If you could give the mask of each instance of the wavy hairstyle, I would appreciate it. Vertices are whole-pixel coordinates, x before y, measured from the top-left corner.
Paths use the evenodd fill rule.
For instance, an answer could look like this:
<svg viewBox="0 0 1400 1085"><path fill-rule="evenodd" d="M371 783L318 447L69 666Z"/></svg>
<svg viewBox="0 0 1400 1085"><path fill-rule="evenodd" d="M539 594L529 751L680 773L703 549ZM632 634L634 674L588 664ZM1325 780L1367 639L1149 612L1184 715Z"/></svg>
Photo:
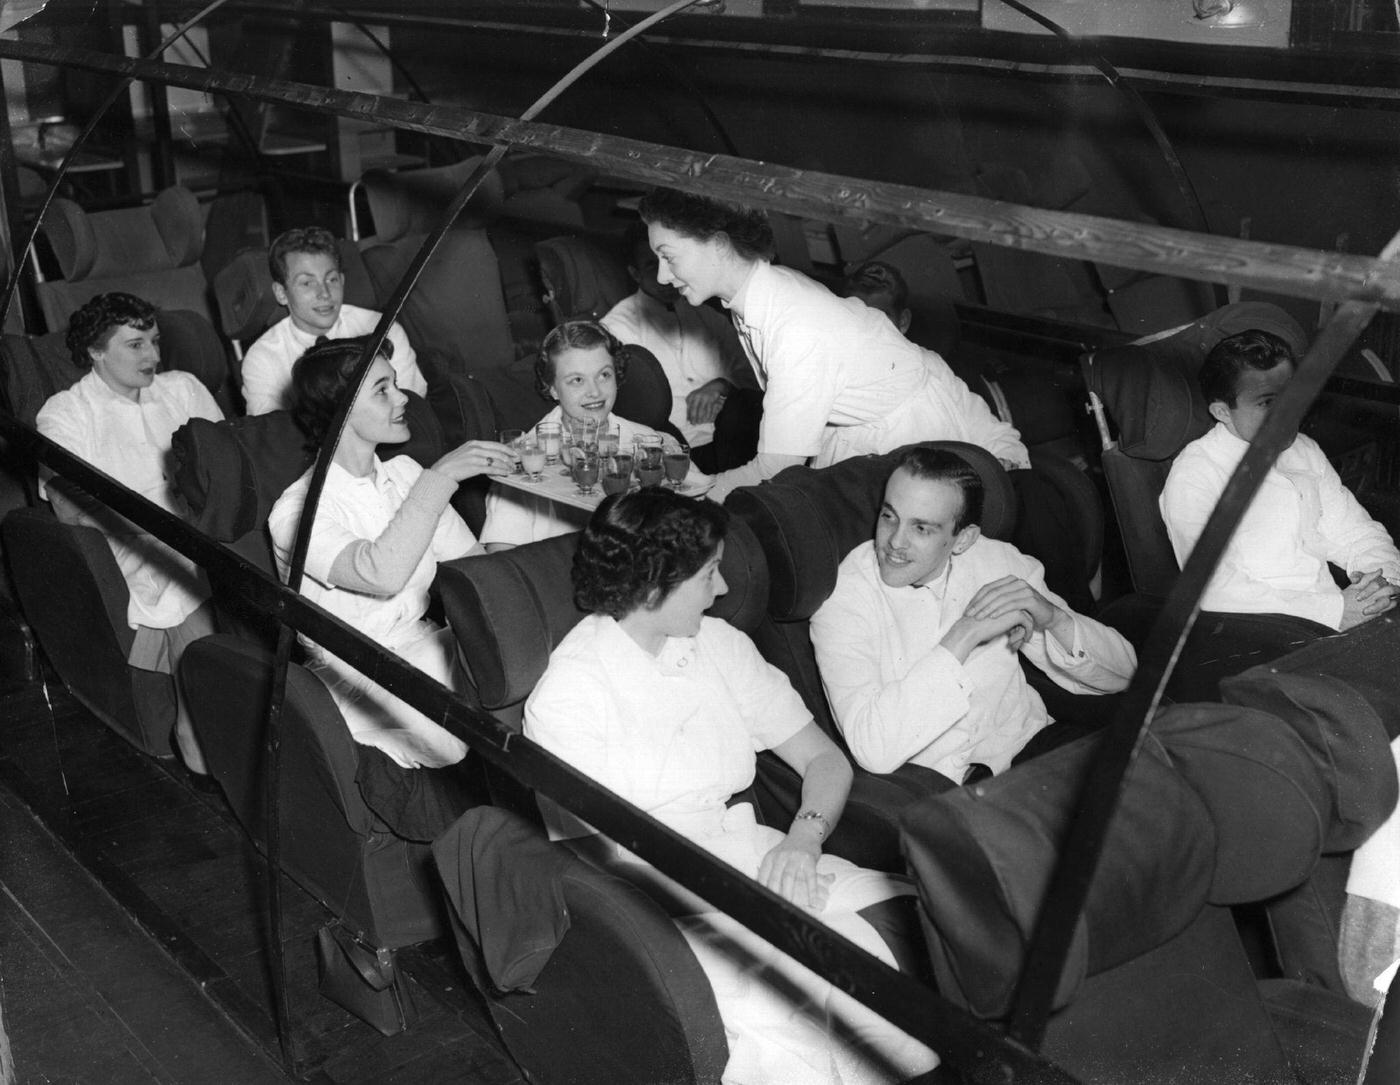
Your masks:
<svg viewBox="0 0 1400 1085"><path fill-rule="evenodd" d="M84 371L93 365L89 349L105 347L113 331L118 327L129 326L145 332L156 325L156 310L150 303L132 294L120 292L110 292L95 296L74 312L64 338L75 366Z"/></svg>
<svg viewBox="0 0 1400 1085"><path fill-rule="evenodd" d="M652 487L606 498L596 509L581 537L571 571L578 608L620 619L640 608L658 607L677 586L696 574L715 553L727 532L728 512L712 501L687 498L664 488Z"/></svg>
<svg viewBox="0 0 1400 1085"><path fill-rule="evenodd" d="M320 341L306 350L293 366L292 379L294 399L291 411L294 422L307 439L307 448L312 451L319 448L328 430L369 336ZM387 360L392 357L392 343L385 338L377 355Z"/></svg>
<svg viewBox="0 0 1400 1085"><path fill-rule="evenodd" d="M1232 409L1237 405L1238 386L1241 375L1248 370L1267 372L1285 362L1296 365L1296 359L1292 349L1284 339L1272 333L1259 330L1249 330L1220 340L1209 352L1198 374L1198 380L1207 404L1222 402Z"/></svg>
<svg viewBox="0 0 1400 1085"><path fill-rule="evenodd" d="M537 393L548 400L556 375L556 363L558 356L568 349L592 349L603 346L612 358L616 383L619 389L625 381L628 363L628 354L621 342L602 324L592 320L570 320L558 325L548 333L543 342L534 369Z"/></svg>
<svg viewBox="0 0 1400 1085"><path fill-rule="evenodd" d="M669 188L655 188L642 198L637 212L647 225L658 224L699 241L708 241L721 234L725 235L738 254L748 260L770 260L776 252L776 241L766 213L737 204L692 194Z"/></svg>
<svg viewBox="0 0 1400 1085"><path fill-rule="evenodd" d="M268 251L268 264L270 275L275 282L285 287L287 283L288 257L295 253L326 255L333 260L337 269L341 269L341 259L337 241L331 232L320 226L293 228L285 231L274 240Z"/></svg>
<svg viewBox="0 0 1400 1085"><path fill-rule="evenodd" d="M984 509L985 488L980 475L968 462L951 451L918 445L908 449L898 458L894 471L903 470L920 479L945 482L961 490L962 505L953 527L955 533L972 524L980 524Z"/></svg>

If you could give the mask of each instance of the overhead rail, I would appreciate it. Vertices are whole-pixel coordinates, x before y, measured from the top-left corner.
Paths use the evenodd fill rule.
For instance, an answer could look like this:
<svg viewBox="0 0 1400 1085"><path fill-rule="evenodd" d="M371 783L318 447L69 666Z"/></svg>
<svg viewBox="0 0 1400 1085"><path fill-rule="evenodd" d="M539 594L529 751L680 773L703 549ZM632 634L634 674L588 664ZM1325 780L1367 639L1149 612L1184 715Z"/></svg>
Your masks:
<svg viewBox="0 0 1400 1085"><path fill-rule="evenodd" d="M413 103L394 98L132 58L55 45L0 40L0 57L132 77L213 93L231 94L453 139L544 151L640 185L666 184L703 194L828 222L878 223L1049 255L1335 303L1353 301L1400 313L1400 262L1201 233L1110 218L1035 208L976 196L873 181L693 151L579 129L516 120L459 107Z"/></svg>
<svg viewBox="0 0 1400 1085"><path fill-rule="evenodd" d="M759 54L766 60L798 61L814 57L864 64L1071 82L1100 81L1099 70L1072 47L1043 36L982 28L953 21L938 11L873 12L867 8L850 17L826 8L806 8L799 18L691 19L684 29L668 29L649 36L651 44L716 54ZM1165 93L1307 103L1388 110L1400 107L1400 80L1396 80L1396 57L1380 49L1362 53L1329 51L1316 47L1269 48L1218 44L1205 49L1195 43L1125 38L1098 38L1095 44L1109 52L1119 73L1144 89ZM297 17L328 22L361 19L382 25L513 36L573 39L597 29L580 8L531 6L527 22L519 4L464 3L454 6L400 3L393 5L308 3ZM286 16L285 5L241 0L233 7L240 14ZM168 3L167 10L183 10L180 4Z"/></svg>

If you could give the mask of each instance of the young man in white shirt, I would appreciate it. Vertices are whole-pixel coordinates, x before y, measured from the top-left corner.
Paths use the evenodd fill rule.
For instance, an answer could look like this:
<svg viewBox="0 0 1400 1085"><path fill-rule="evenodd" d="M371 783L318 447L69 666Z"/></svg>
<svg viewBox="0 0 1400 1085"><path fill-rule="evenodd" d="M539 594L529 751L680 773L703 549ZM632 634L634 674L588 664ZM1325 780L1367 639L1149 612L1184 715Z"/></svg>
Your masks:
<svg viewBox="0 0 1400 1085"><path fill-rule="evenodd" d="M1104 694L1125 689L1137 663L1132 647L1119 633L1074 611L1045 586L1041 565L1008 544L979 535L983 493L980 478L964 460L946 451L916 446L905 453L887 482L874 540L855 548L840 565L834 592L811 619L811 640L833 714L856 761L872 773L891 773L907 763L924 767L931 791L961 784L974 764L996 773L1006 769L1036 733L1052 722L1043 701L1022 675L1018 652L1071 694Z"/></svg>
<svg viewBox="0 0 1400 1085"><path fill-rule="evenodd" d="M291 368L304 352L321 339L340 339L369 334L377 326L381 313L344 303L344 279L336 238L322 227L293 228L277 236L269 250L268 261L276 301L287 309L288 315L270 328L248 349L241 366L242 393L249 416L291 407ZM395 321L386 337L399 389L426 396L427 384L417 364L416 355L401 326Z"/></svg>
<svg viewBox="0 0 1400 1085"><path fill-rule="evenodd" d="M1393 607L1400 582L1400 553L1384 528L1373 520L1347 490L1315 441L1299 433L1274 463L1227 547L1201 598L1201 609L1242 613L1282 613L1307 618L1342 632ZM1158 504L1178 562L1185 564L1228 480L1266 418L1273 401L1294 374L1294 352L1283 339L1269 331L1249 330L1221 340L1209 353L1198 377L1216 427L1184 448L1174 462ZM1344 569L1351 584L1339 589L1328 567L1329 561Z"/></svg>

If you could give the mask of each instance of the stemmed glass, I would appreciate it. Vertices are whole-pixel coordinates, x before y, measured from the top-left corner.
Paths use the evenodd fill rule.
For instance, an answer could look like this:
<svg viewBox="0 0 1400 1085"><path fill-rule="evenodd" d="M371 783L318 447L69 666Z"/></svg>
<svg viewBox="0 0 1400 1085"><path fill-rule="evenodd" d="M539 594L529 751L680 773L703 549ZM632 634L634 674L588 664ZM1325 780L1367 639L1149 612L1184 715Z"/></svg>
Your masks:
<svg viewBox="0 0 1400 1085"><path fill-rule="evenodd" d="M536 428L536 434L545 453L547 464L554 464L559 462L561 454L562 442L561 428L559 422L540 422Z"/></svg>
<svg viewBox="0 0 1400 1085"><path fill-rule="evenodd" d="M673 488L679 490L688 474L690 467L690 454L689 449L682 447L667 447L663 457L664 470L667 484Z"/></svg>
<svg viewBox="0 0 1400 1085"><path fill-rule="evenodd" d="M546 447L537 434L528 434L521 437L520 453L522 470L527 474L527 481L533 483L543 482L543 471L548 460Z"/></svg>
<svg viewBox="0 0 1400 1085"><path fill-rule="evenodd" d="M662 482L665 474L662 439L659 435L638 435L635 440L636 470L640 485L644 487L657 485Z"/></svg>
<svg viewBox="0 0 1400 1085"><path fill-rule="evenodd" d="M619 453L602 459L604 469L601 481L605 493L609 495L624 493L630 488L634 457L630 454Z"/></svg>
<svg viewBox="0 0 1400 1085"><path fill-rule="evenodd" d="M572 476L580 494L587 496L597 493L594 488L599 476L599 457L597 451L578 446L573 449L572 468Z"/></svg>

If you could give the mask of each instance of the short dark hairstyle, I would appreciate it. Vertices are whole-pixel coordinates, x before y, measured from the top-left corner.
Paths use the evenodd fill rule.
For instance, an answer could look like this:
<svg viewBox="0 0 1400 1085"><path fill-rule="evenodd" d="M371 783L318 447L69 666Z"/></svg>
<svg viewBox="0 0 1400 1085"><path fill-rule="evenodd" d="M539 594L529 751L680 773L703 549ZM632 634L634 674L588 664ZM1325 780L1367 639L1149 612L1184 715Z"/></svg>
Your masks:
<svg viewBox="0 0 1400 1085"><path fill-rule="evenodd" d="M608 497L598 506L583 532L573 562L572 574L576 604L585 611L601 613L620 619L642 607L658 607L678 585L696 574L715 553L727 532L728 512L712 501L688 498L660 487L649 487L635 492Z"/></svg>
<svg viewBox="0 0 1400 1085"><path fill-rule="evenodd" d="M287 229L273 241L268 253L268 265L272 280L285 287L288 273L288 257L295 253L320 254L331 256L338 269L342 265L337 240L331 232L321 227L312 226Z"/></svg>
<svg viewBox="0 0 1400 1085"><path fill-rule="evenodd" d="M129 326L144 331L156 326L156 311L154 306L137 296L121 292L111 292L94 296L73 314L66 332L65 341L75 366L87 370L92 364L89 349L105 346L113 330L121 326Z"/></svg>
<svg viewBox="0 0 1400 1085"><path fill-rule="evenodd" d="M537 392L547 399L556 376L556 362L559 355L567 349L593 349L601 346L607 350L613 361L616 383L620 387L625 380L629 355L619 340L601 323L591 320L565 321L552 329L544 339L534 369Z"/></svg>
<svg viewBox="0 0 1400 1085"><path fill-rule="evenodd" d="M294 400L291 411L294 422L306 437L308 450L317 450L324 439L369 336L320 341L306 350L293 366L292 377ZM392 343L385 338L377 355L388 359L392 357Z"/></svg>
<svg viewBox="0 0 1400 1085"><path fill-rule="evenodd" d="M1273 333L1256 330L1249 330L1222 339L1209 351L1198 375L1198 380L1207 405L1220 401L1230 408L1237 406L1238 385L1241 375L1247 370L1266 372L1285 362L1296 365L1295 355L1286 341Z"/></svg>
<svg viewBox="0 0 1400 1085"><path fill-rule="evenodd" d="M984 508L984 486L980 475L966 460L950 451L919 444L904 451L893 470L905 470L917 478L951 484L961 491L963 500L961 509L956 519L953 530L957 532L972 524L980 525Z"/></svg>
<svg viewBox="0 0 1400 1085"><path fill-rule="evenodd" d="M641 199L638 210L640 217L649 225L655 223L701 241L708 241L721 234L725 235L738 253L747 259L770 260L776 251L776 243L773 231L765 213L741 205L692 194L669 188L655 188Z"/></svg>
<svg viewBox="0 0 1400 1085"><path fill-rule="evenodd" d="M881 261L867 261L850 272L842 282L842 296L859 298L876 308L897 313L909 307L909 288L901 272L892 265ZM872 302L871 298L889 298L889 307Z"/></svg>

